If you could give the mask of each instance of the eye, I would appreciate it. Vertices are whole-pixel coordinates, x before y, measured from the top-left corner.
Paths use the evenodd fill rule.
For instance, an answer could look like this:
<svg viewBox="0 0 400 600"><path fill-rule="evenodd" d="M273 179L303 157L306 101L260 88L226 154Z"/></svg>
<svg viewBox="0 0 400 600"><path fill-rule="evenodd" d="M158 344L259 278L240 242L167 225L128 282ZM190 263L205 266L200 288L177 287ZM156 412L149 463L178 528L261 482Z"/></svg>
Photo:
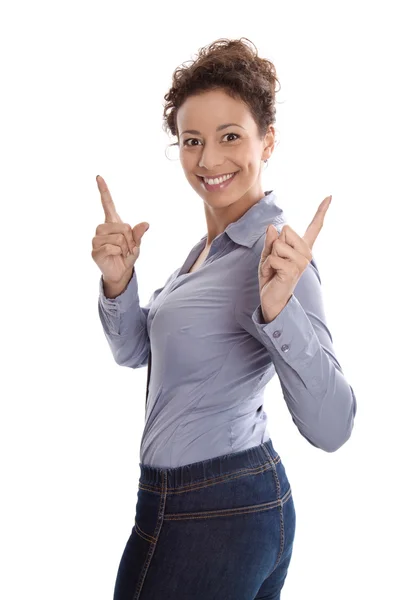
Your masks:
<svg viewBox="0 0 400 600"><path fill-rule="evenodd" d="M189 146L193 146L193 144L191 144L187 143L193 140L195 141L199 141L198 139L194 138L190 138L186 140L183 143L184 147L185 145Z"/></svg>
<svg viewBox="0 0 400 600"><path fill-rule="evenodd" d="M183 145L185 146L189 146L199 145L197 144L191 144L188 142L194 141L198 142L200 141L196 138L189 138L183 142ZM235 136L235 138L240 138L240 135L235 133L228 133L223 136L223 137L230 136ZM232 139L234 140L228 140L231 141L236 141L236 139Z"/></svg>
<svg viewBox="0 0 400 600"><path fill-rule="evenodd" d="M223 137L228 136L236 136L236 138L240 138L240 136L238 134L234 133L228 133ZM230 141L234 141L236 140L232 140Z"/></svg>

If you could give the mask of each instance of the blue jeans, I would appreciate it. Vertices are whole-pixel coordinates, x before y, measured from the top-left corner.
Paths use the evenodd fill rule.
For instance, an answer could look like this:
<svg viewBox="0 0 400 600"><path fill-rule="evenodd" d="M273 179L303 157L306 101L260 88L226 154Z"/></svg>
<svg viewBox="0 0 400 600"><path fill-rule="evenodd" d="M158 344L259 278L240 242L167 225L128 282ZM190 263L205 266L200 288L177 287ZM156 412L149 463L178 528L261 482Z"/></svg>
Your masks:
<svg viewBox="0 0 400 600"><path fill-rule="evenodd" d="M270 440L246 450L174 468L158 468L141 464L135 523L121 558L115 585L113 600L279 600L291 559L296 523L296 515L290 486L283 464Z"/></svg>

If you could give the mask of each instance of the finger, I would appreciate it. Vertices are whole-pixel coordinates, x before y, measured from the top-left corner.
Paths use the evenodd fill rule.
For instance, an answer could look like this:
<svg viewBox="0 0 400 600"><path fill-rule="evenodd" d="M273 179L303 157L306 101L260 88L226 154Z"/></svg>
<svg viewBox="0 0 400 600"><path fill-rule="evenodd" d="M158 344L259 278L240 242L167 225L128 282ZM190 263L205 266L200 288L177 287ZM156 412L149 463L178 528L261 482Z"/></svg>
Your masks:
<svg viewBox="0 0 400 600"><path fill-rule="evenodd" d="M119 216L117 212L109 190L107 185L104 179L99 175L96 178L99 191L101 196L101 200L105 215L105 222L123 223Z"/></svg>
<svg viewBox="0 0 400 600"><path fill-rule="evenodd" d="M312 260L312 254L308 245L305 240L298 235L289 225L285 225L283 228L279 237L279 241L283 242L308 259L309 261Z"/></svg>
<svg viewBox="0 0 400 600"><path fill-rule="evenodd" d="M97 250L106 244L110 244L116 246L120 246L123 256L127 256L127 254L131 251L128 245L125 237L123 233L119 232L120 233L108 234L110 235L97 236L92 239L92 245L93 249Z"/></svg>
<svg viewBox="0 0 400 600"><path fill-rule="evenodd" d="M275 252L270 253L272 257L276 257L288 260L294 265L296 265L299 269L304 270L308 265L312 257L312 254L310 259L300 252L293 248L287 243L282 243L279 238L274 244L274 248Z"/></svg>
<svg viewBox="0 0 400 600"><path fill-rule="evenodd" d="M298 264L292 261L289 261L284 258L277 256L270 255L268 259L271 268L276 272L276 276L279 280L283 281L287 281L299 278L300 274L302 273L302 269L298 265Z"/></svg>
<svg viewBox="0 0 400 600"><path fill-rule="evenodd" d="M332 196L327 196L319 206L315 215L313 219L307 229L304 236L303 235L303 240L306 242L310 249L312 249L317 237L323 226L325 215L331 202Z"/></svg>
<svg viewBox="0 0 400 600"><path fill-rule="evenodd" d="M105 223L97 226L96 231L96 236L103 236L112 234L117 233L122 233L125 237L131 253L136 245L133 236L132 229L130 225L126 223Z"/></svg>
<svg viewBox="0 0 400 600"><path fill-rule="evenodd" d="M267 229L264 246L262 252L261 256L261 260L265 260L272 250L273 244L274 243L276 239L278 239L279 235L275 227L271 224Z"/></svg>
<svg viewBox="0 0 400 600"><path fill-rule="evenodd" d="M92 251L92 257L96 259L97 260L101 260L106 257L110 255L114 255L115 256L120 255L122 254L121 247L116 245L110 244L104 244L106 245L102 245L100 248L94 249Z"/></svg>
<svg viewBox="0 0 400 600"><path fill-rule="evenodd" d="M287 243L283 243L279 237L273 244L273 250L271 253L272 255L277 257L286 258L293 261L299 260L299 257L302 256L301 254Z"/></svg>
<svg viewBox="0 0 400 600"><path fill-rule="evenodd" d="M280 273L280 274L288 271L288 265L287 261L283 258L278 256L271 255L268 259L269 265L273 270Z"/></svg>

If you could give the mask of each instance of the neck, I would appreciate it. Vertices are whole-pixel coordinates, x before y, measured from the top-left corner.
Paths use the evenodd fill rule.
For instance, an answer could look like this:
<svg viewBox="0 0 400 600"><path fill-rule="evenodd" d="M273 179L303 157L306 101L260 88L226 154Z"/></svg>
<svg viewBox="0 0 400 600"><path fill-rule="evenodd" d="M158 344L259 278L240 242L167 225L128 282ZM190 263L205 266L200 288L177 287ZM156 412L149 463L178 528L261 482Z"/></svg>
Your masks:
<svg viewBox="0 0 400 600"><path fill-rule="evenodd" d="M259 186L256 191L249 192L237 200L226 206L220 208L213 206L211 206L204 201L204 206L207 228L206 248L210 247L214 239L226 229L228 225L238 220L255 204L264 196L264 193Z"/></svg>

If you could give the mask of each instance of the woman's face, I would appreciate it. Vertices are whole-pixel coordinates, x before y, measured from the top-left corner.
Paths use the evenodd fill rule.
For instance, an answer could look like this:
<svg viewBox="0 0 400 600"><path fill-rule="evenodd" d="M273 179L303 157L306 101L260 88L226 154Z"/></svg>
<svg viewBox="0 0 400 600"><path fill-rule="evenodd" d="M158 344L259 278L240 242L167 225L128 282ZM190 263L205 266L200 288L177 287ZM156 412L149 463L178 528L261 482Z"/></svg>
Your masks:
<svg viewBox="0 0 400 600"><path fill-rule="evenodd" d="M274 129L272 125L263 139L259 138L257 126L246 104L229 96L222 90L212 90L189 97L177 111L177 131L179 143L180 159L186 178L195 191L209 204L218 207L227 206L236 201L245 197L250 201L258 201L263 195L261 178L263 161L271 156L274 146ZM202 176L211 177L233 174L233 177L222 184L217 184L210 187Z"/></svg>

